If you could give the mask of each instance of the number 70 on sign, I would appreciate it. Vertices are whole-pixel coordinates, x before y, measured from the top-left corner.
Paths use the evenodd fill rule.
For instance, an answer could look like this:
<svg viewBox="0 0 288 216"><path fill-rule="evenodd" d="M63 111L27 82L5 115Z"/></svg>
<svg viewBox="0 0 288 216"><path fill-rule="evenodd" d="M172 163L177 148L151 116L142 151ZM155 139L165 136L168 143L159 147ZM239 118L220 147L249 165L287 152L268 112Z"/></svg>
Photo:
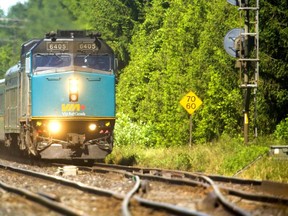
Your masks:
<svg viewBox="0 0 288 216"><path fill-rule="evenodd" d="M185 95L180 101L180 103L189 114L195 113L194 112L195 110L199 108L199 107L202 103L201 99L197 97L197 95L195 94L191 91Z"/></svg>

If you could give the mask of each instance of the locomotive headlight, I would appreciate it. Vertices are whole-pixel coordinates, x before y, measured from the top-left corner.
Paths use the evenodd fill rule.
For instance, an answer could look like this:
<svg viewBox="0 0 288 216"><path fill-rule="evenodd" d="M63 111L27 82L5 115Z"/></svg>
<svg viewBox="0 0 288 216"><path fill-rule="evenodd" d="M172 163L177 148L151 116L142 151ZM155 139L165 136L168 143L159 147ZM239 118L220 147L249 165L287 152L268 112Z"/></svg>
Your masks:
<svg viewBox="0 0 288 216"><path fill-rule="evenodd" d="M75 94L73 93L78 93L78 80L74 79L70 79L69 82L69 89L70 93Z"/></svg>
<svg viewBox="0 0 288 216"><path fill-rule="evenodd" d="M78 84L78 80L76 79L70 79L69 82L69 101L72 102L77 102L78 100L78 90L79 92Z"/></svg>
<svg viewBox="0 0 288 216"><path fill-rule="evenodd" d="M56 121L51 121L50 123L49 121L48 128L49 132L52 133L58 133L59 132L61 127L60 122Z"/></svg>
<svg viewBox="0 0 288 216"><path fill-rule="evenodd" d="M70 94L70 102L74 102L78 101L78 95L76 94Z"/></svg>
<svg viewBox="0 0 288 216"><path fill-rule="evenodd" d="M97 128L96 124L93 123L89 125L89 130L93 131Z"/></svg>

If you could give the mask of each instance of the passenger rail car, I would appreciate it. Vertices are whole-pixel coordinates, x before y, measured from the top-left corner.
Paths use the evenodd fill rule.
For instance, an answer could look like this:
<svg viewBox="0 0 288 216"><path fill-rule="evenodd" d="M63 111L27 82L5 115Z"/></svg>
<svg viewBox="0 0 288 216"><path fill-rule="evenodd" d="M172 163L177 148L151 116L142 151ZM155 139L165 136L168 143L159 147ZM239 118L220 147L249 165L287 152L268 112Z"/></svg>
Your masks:
<svg viewBox="0 0 288 216"><path fill-rule="evenodd" d="M22 45L20 62L8 70L5 75L5 80L0 80L0 140L6 147L15 146L31 155L54 159L90 159L95 160L104 158L112 151L113 143L113 132L115 120L115 73L117 69L117 61L112 50L101 38L99 34L95 34L84 31L57 31L57 33L48 33L45 38L30 40Z"/></svg>

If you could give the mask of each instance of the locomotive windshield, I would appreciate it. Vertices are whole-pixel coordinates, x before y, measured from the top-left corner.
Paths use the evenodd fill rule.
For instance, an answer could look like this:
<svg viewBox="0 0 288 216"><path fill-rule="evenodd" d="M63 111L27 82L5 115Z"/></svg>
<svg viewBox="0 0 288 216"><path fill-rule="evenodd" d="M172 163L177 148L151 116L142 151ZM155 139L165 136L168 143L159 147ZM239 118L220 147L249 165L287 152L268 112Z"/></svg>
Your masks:
<svg viewBox="0 0 288 216"><path fill-rule="evenodd" d="M112 50L109 46L99 39L92 38L86 37L88 38L59 38L55 41L50 39L45 39L41 41L32 49L33 57L32 64L33 62L33 72L37 74L40 73L50 73L68 71L74 70L92 73L105 73L112 74L114 71L114 54Z"/></svg>
<svg viewBox="0 0 288 216"><path fill-rule="evenodd" d="M75 55L66 53L64 54L50 54L52 53L47 54L43 54L37 53L39 54L34 55L34 72L49 71L55 69L67 67L72 66L77 66L80 71L85 70L85 68L93 69L92 70L92 72L103 71L110 72L111 70L111 60L109 56L109 55L77 54Z"/></svg>
<svg viewBox="0 0 288 216"><path fill-rule="evenodd" d="M34 70L37 71L45 70L50 69L54 67L66 67L71 65L71 55L65 54L36 54L34 58L35 63L34 64Z"/></svg>
<svg viewBox="0 0 288 216"><path fill-rule="evenodd" d="M89 55L85 55L79 54L81 55L76 55L76 57L74 59L74 65L76 66L80 66L86 68L86 67L98 70L106 71L110 71L111 67L110 66L110 60L108 55L93 55L87 54Z"/></svg>

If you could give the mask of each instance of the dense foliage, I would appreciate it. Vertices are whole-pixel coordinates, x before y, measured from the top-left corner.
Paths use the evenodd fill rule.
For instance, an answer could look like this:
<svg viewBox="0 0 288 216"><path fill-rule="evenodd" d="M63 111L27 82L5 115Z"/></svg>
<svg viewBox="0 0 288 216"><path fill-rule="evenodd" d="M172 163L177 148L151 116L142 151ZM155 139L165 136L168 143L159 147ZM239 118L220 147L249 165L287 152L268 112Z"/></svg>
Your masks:
<svg viewBox="0 0 288 216"><path fill-rule="evenodd" d="M180 99L189 91L196 93L202 100L204 104L192 115L193 125L193 142L205 142L213 140L225 135L233 137L241 137L243 121L243 93L239 86L239 70L234 67L235 59L231 57L223 50L223 38L230 29L240 27L239 18L239 13L236 7L222 0L172 0L168 1L162 0L53 0L49 1L39 0L29 0L24 4L18 4L11 8L6 17L25 20L22 25L26 28L0 28L0 38L10 38L9 35L15 35L13 42L1 42L0 53L0 79L13 61L17 62L16 54L19 49L20 42L35 37L41 36L48 31L62 28L67 29L73 28L95 30L101 32L104 39L114 48L119 59L120 67L117 88L117 106L118 124L115 131L117 144L125 145L129 143L154 146L164 145L171 146L187 144L189 140L189 116L179 103ZM283 120L278 130L287 128L283 122L287 116L288 96L288 3L284 0L260 0L260 81L257 97L258 105L258 111L257 118L259 134L272 134L279 123ZM251 99L250 132L252 137L254 124L253 119L254 104ZM0 16L5 16L0 10ZM277 130L275 135L279 138ZM17 44L17 52L14 51Z"/></svg>
<svg viewBox="0 0 288 216"><path fill-rule="evenodd" d="M0 21L0 34L1 38L0 57L0 77L1 79L8 68L19 61L20 47L22 43L33 38L42 38L47 32L54 31L58 29L78 29L81 27L76 24L76 18L72 14L68 7L63 4L62 1L54 0L49 1L39 0L35 1L31 0L23 4L22 3L18 3L10 8L7 16L5 17L2 9L0 12L0 17L9 19Z"/></svg>
<svg viewBox="0 0 288 216"><path fill-rule="evenodd" d="M262 81L261 85L262 95L259 108L261 109L262 113L259 119L261 127L266 132L271 132L279 122L287 117L288 97L288 1L280 0L274 1L271 0L267 1L261 1L260 20L260 37L261 46L260 44L261 52L261 73Z"/></svg>

